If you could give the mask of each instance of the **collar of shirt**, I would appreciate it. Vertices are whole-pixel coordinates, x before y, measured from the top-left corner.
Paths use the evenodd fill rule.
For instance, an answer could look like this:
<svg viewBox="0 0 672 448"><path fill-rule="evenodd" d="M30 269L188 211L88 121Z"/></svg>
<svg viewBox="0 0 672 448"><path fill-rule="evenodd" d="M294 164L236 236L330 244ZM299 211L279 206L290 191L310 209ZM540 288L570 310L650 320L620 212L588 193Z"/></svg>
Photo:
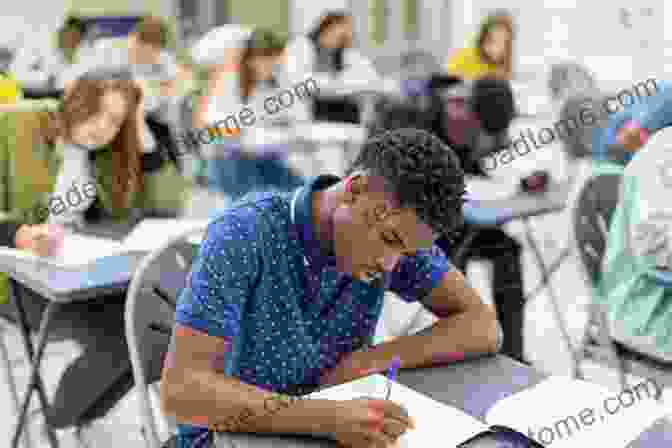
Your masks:
<svg viewBox="0 0 672 448"><path fill-rule="evenodd" d="M292 222L301 241L303 246L305 256L304 260L306 264L317 270L327 266L334 267L336 264L336 258L334 254L327 254L320 244L320 242L316 234L313 222L312 199L312 193L329 187L339 182L341 178L331 175L324 175L315 178L305 185L296 190L293 196L291 206L291 212Z"/></svg>

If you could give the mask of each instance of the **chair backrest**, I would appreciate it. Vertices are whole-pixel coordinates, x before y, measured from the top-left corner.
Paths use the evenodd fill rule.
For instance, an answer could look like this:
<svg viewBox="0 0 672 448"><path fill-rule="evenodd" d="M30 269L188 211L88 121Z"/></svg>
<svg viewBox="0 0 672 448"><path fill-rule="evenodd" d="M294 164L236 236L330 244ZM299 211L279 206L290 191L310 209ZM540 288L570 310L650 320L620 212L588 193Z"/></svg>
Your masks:
<svg viewBox="0 0 672 448"><path fill-rule="evenodd" d="M573 221L574 235L583 267L587 276L593 287L597 286L600 282L602 267L602 262L606 249L609 228L614 211L617 207L622 176L617 174L601 174L587 180L580 193L574 209Z"/></svg>
<svg viewBox="0 0 672 448"><path fill-rule="evenodd" d="M184 287L191 264L196 255L197 247L187 241L188 237L203 232L204 227L188 231L172 239L144 258L135 273L128 290L125 311L126 338L129 350L135 388L138 397L144 434L150 448L161 448L161 443L148 392L148 386L160 379L163 360L167 351L173 326L176 300Z"/></svg>
<svg viewBox="0 0 672 448"><path fill-rule="evenodd" d="M608 96L604 93L597 91L585 91L570 95L562 104L557 124L559 137L563 144L563 149L571 159L589 157L593 156L593 133L595 129L606 125L608 117L602 113L604 105L603 101Z"/></svg>

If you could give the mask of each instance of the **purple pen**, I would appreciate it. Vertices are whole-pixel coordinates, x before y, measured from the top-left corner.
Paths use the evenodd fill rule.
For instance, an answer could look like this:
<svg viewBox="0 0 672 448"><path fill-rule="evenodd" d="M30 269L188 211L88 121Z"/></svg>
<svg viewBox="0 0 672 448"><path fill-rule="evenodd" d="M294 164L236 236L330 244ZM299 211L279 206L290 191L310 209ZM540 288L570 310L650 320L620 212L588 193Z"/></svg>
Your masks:
<svg viewBox="0 0 672 448"><path fill-rule="evenodd" d="M392 381L396 381L397 373L400 368L401 361L399 357L396 356L389 367L387 373L387 385L386 400L389 400L391 392Z"/></svg>

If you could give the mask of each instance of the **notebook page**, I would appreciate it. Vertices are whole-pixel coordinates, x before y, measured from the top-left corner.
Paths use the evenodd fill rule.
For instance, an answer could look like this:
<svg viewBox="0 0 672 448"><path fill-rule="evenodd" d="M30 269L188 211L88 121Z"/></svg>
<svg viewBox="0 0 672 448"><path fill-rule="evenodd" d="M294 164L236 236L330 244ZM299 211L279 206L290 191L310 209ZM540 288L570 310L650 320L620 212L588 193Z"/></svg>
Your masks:
<svg viewBox="0 0 672 448"><path fill-rule="evenodd" d="M50 261L57 264L69 267L74 267L87 265L93 263L97 259L112 255L117 255L126 252L122 244L114 240L76 234L66 234L64 238L64 242L62 250L55 257L50 257Z"/></svg>
<svg viewBox="0 0 672 448"><path fill-rule="evenodd" d="M596 384L559 376L553 376L532 387L497 402L488 412L485 420L491 425L505 425L513 428L548 446L555 448L577 448L603 446L612 448L625 447L656 421L665 415L665 410L654 399L658 387L652 379L633 384L625 391L611 390Z"/></svg>
<svg viewBox="0 0 672 448"><path fill-rule="evenodd" d="M488 426L456 408L443 404L398 383L393 383L391 391L390 400L403 405L416 422L416 429L410 430L398 440L394 448L430 448L434 447L439 448L454 447L478 433L488 429ZM339 400L345 400L363 397L384 398L386 377L380 375L374 375L311 394L309 398L317 398Z"/></svg>
<svg viewBox="0 0 672 448"><path fill-rule="evenodd" d="M20 261L31 263L43 264L65 269L79 270L85 266L93 263L98 259L109 256L122 254L127 252L122 244L114 240L77 234L65 234L62 247L56 255L49 257L41 257L36 255L29 251L5 247L0 247L0 257L4 262L13 263Z"/></svg>

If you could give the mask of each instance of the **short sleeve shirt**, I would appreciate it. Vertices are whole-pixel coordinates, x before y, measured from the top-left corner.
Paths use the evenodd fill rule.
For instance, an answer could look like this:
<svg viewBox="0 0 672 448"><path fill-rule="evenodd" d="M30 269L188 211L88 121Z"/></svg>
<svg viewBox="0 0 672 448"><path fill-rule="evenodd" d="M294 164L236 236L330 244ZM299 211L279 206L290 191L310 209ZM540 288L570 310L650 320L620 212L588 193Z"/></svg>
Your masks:
<svg viewBox="0 0 672 448"><path fill-rule="evenodd" d="M380 283L373 285L362 282L336 270L335 257L327 255L321 250L313 230L312 193L338 182L338 177L320 176L292 193L262 193L244 198L211 223L177 307L176 322L206 334L227 339L230 350L225 357L224 373L261 388L292 395L304 395L316 389L322 374L335 367L342 357L371 343L382 306L385 288L395 292L405 301L423 300L452 267L442 251L436 247L402 259L393 272L386 274ZM210 436L207 428L182 425L177 429L181 447L206 447Z"/></svg>

